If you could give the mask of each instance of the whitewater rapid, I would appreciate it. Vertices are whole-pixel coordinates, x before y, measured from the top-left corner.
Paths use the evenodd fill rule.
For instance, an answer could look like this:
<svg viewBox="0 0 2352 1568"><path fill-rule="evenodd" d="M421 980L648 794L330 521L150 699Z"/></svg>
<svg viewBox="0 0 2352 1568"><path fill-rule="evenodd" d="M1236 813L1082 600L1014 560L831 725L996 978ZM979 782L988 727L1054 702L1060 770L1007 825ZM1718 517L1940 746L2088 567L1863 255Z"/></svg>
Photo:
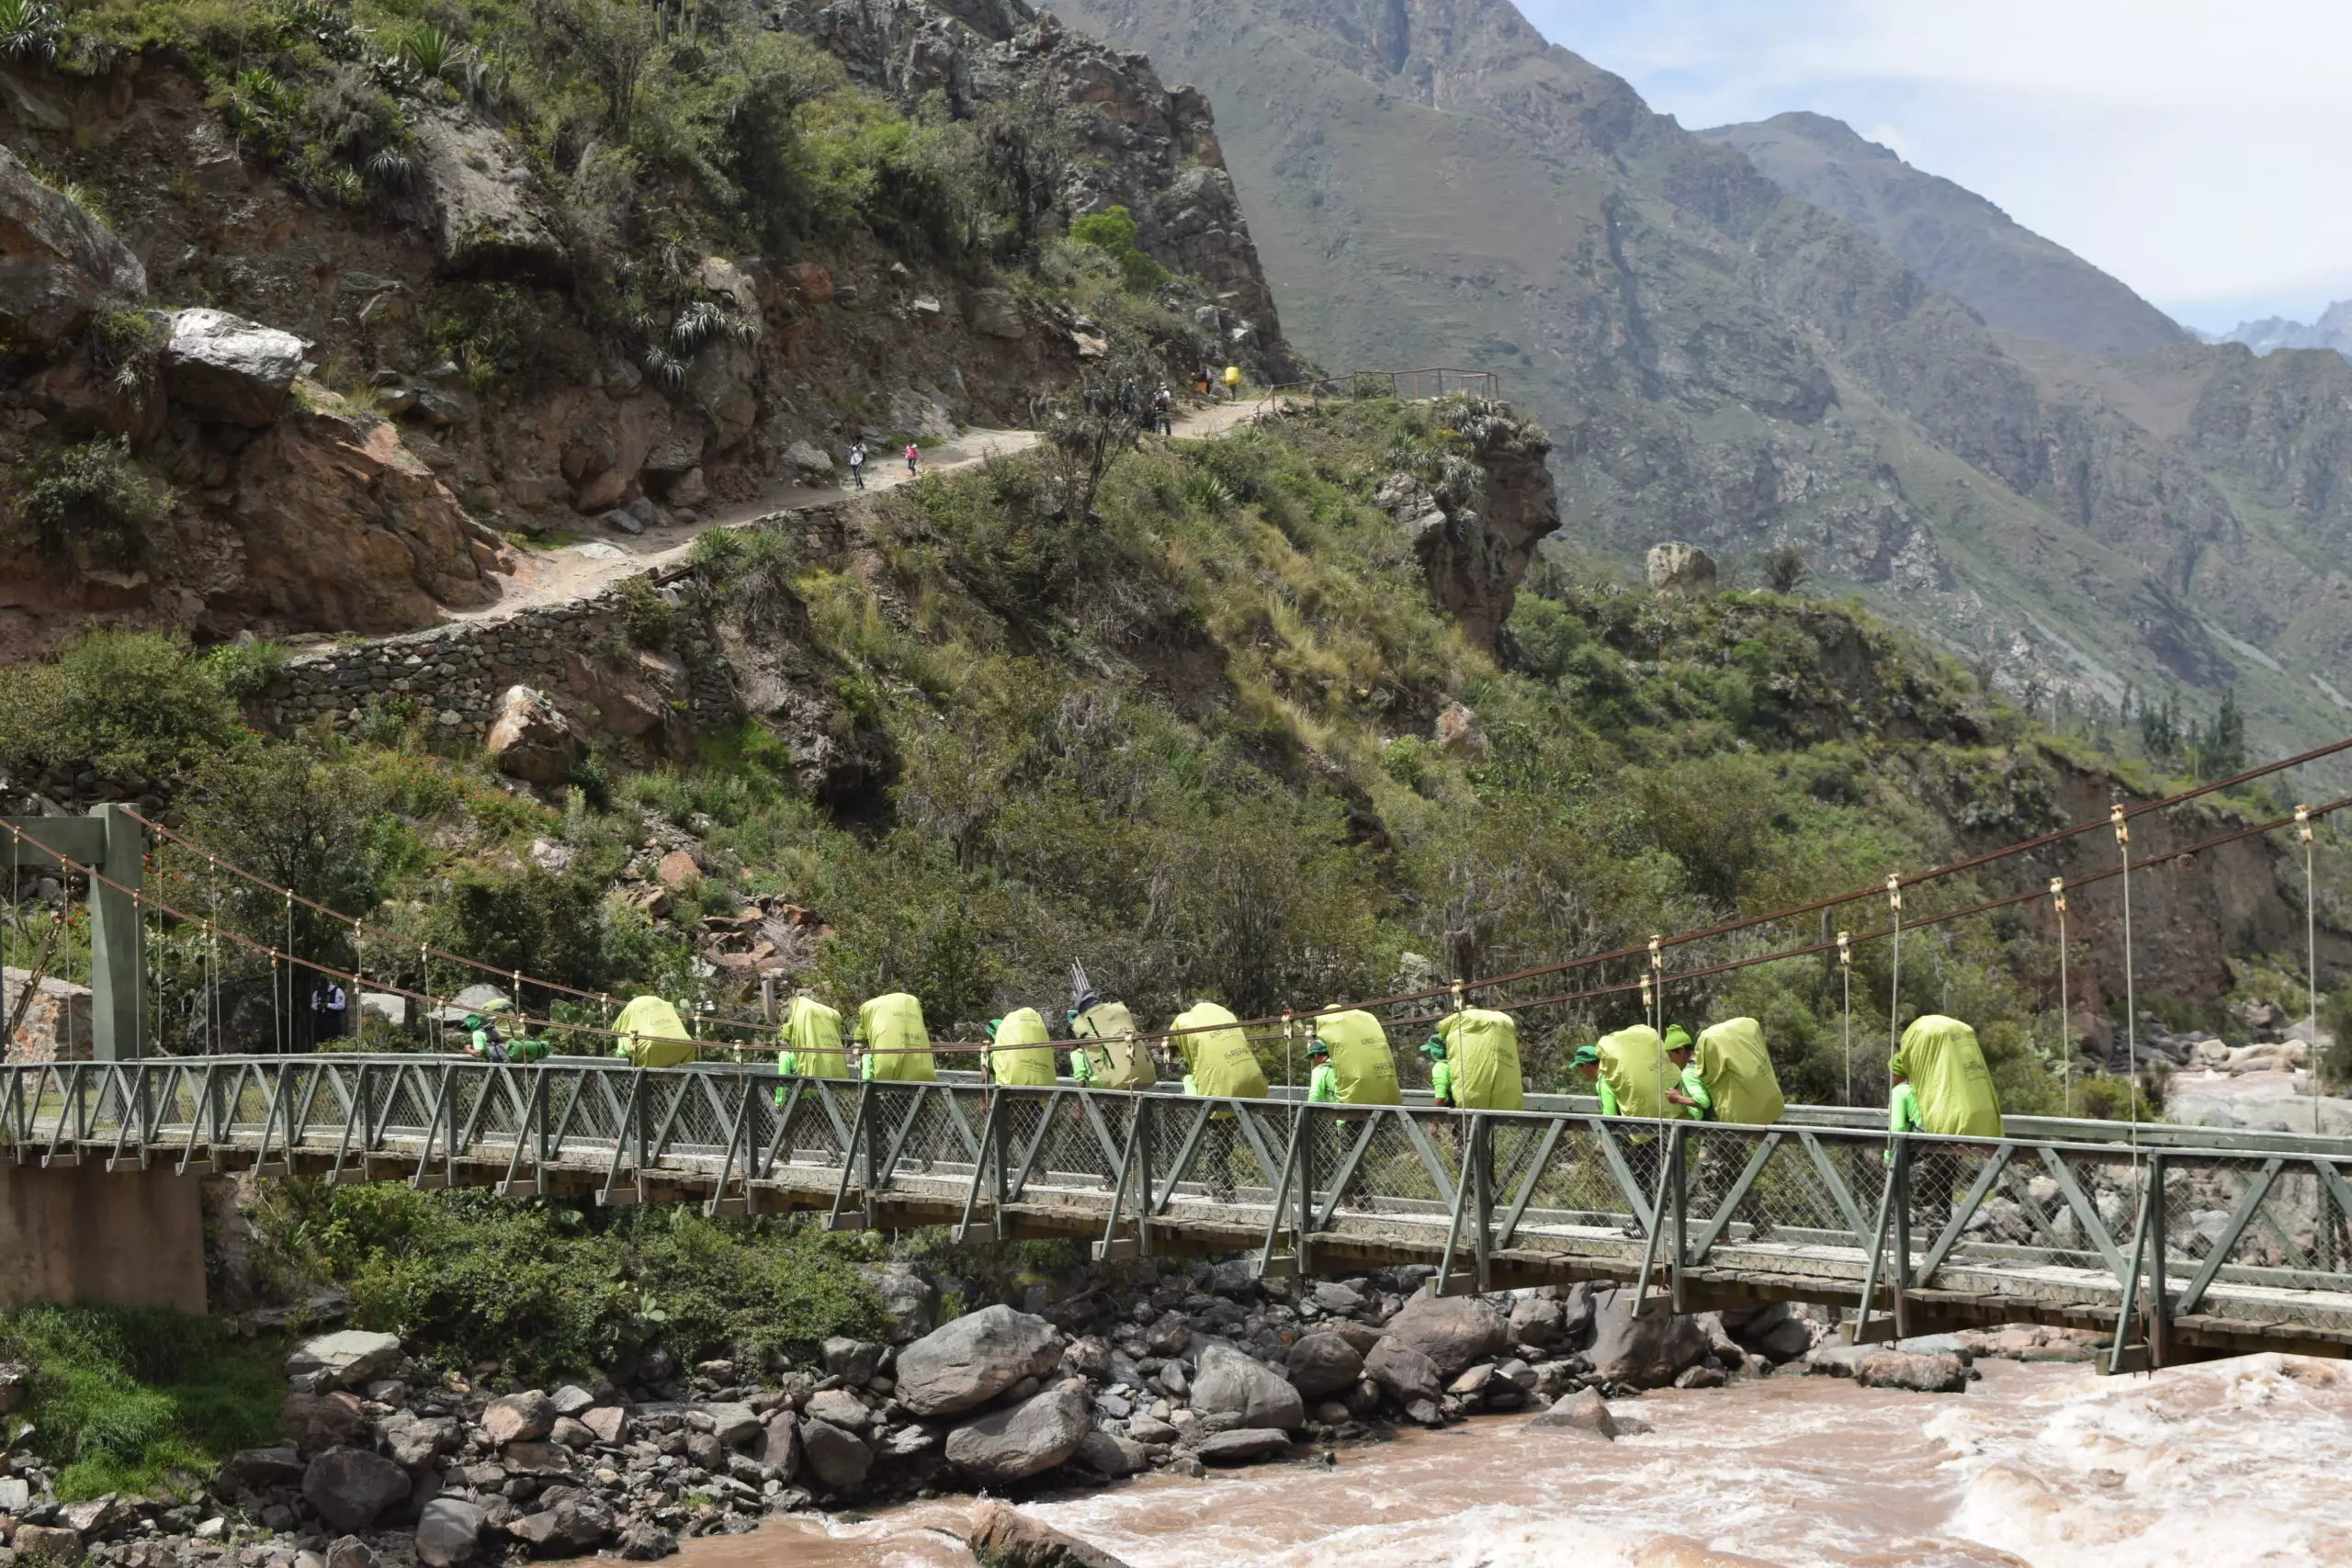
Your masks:
<svg viewBox="0 0 2352 1568"><path fill-rule="evenodd" d="M2352 1533L2335 1496L2352 1453L2352 1371L2336 1363L2265 1354L2133 1378L2099 1378L2084 1367L1980 1362L1985 1378L1963 1396L1907 1395L1827 1378L1775 1378L1719 1391L1661 1392L1611 1406L1641 1429L1611 1445L1572 1434L1524 1431L1525 1417L1497 1417L1338 1452L1336 1467L1306 1461L1188 1479L1159 1475L1098 1491L1052 1494L1024 1502L1025 1510L1142 1568L1728 1568L1742 1564L1852 1568L2236 1568L2240 1565L2352 1565ZM916 1504L861 1518L778 1518L753 1535L685 1542L684 1568L970 1568L960 1540L968 1499Z"/></svg>

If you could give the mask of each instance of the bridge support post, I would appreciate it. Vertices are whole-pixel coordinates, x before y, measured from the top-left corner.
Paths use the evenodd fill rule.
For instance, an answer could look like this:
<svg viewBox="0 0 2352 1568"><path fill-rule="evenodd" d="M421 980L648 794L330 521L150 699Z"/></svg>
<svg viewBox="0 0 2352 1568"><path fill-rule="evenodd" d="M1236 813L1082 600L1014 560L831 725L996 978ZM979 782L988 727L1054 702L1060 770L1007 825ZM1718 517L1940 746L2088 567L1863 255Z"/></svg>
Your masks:
<svg viewBox="0 0 2352 1568"><path fill-rule="evenodd" d="M1911 1218L1912 1189L1912 1144L1907 1135L1896 1138L1893 1173L1894 1193L1891 1218L1894 1238L1893 1305L1895 1332L1898 1339L1911 1336L1911 1315L1907 1294L1913 1284Z"/></svg>
<svg viewBox="0 0 2352 1568"><path fill-rule="evenodd" d="M1311 1272L1311 1238L1316 1227L1316 1145L1317 1121L1310 1108L1303 1105L1298 1109L1294 1135L1294 1164L1296 1180L1295 1244L1294 1250L1295 1274L1302 1279Z"/></svg>
<svg viewBox="0 0 2352 1568"><path fill-rule="evenodd" d="M1484 1114L1474 1113L1469 1129L1467 1168L1463 1174L1471 1186L1470 1205L1475 1212L1474 1255L1474 1274L1476 1291L1482 1294L1489 1291L1491 1280L1492 1213L1494 1202L1491 1123Z"/></svg>
<svg viewBox="0 0 2352 1568"><path fill-rule="evenodd" d="M1686 1145L1684 1126L1677 1124L1671 1131L1667 1150L1668 1174L1668 1199L1671 1205L1670 1221L1671 1248L1669 1284L1671 1311L1679 1315L1687 1311L1685 1272L1688 1257Z"/></svg>
<svg viewBox="0 0 2352 1568"><path fill-rule="evenodd" d="M0 1309L32 1303L160 1306L198 1314L207 1310L200 1182L163 1167L109 1174L98 1164L51 1168L0 1160Z"/></svg>
<svg viewBox="0 0 2352 1568"><path fill-rule="evenodd" d="M2167 1219L2165 1187L2166 1161L2162 1152L2150 1156L2147 1199L2150 1220L2145 1310L2151 1366L2162 1368L2173 1362L2167 1278L2166 1239ZM2318 1194L2324 1205L2325 1193Z"/></svg>
<svg viewBox="0 0 2352 1568"><path fill-rule="evenodd" d="M0 818L0 868L62 869L60 857L94 870L108 881L93 883L89 892L93 1056L99 1061L130 1061L143 1055L140 1012L143 957L137 897L143 888L144 840L141 828L119 805L101 805L85 818Z"/></svg>

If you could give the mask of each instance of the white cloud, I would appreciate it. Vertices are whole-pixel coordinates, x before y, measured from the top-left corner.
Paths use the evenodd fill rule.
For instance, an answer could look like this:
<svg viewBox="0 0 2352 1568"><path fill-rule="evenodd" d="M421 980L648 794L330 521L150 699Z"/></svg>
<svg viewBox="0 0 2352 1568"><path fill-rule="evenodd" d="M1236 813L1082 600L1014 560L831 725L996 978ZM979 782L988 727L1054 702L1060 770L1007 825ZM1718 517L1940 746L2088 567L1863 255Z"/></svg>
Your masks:
<svg viewBox="0 0 2352 1568"><path fill-rule="evenodd" d="M1804 107L1842 118L1920 167L1966 185L2199 326L2229 326L2239 312L2312 315L2327 299L2352 296L2352 205L2338 198L2342 149L2352 144L2352 6L2333 0L1525 0L1529 17L1552 39L1626 76L1657 107L1694 128Z"/></svg>

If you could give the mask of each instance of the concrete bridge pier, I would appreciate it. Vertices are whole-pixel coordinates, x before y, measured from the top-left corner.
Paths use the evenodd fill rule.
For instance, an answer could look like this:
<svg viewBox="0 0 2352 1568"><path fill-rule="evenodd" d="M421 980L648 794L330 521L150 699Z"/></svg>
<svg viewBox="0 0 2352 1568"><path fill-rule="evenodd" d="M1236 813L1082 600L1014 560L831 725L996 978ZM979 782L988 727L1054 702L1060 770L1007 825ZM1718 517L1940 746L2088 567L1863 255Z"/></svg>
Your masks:
<svg viewBox="0 0 2352 1568"><path fill-rule="evenodd" d="M109 1173L97 1164L47 1168L0 1159L0 1309L35 1303L156 1306L201 1314L207 1306L200 1180L163 1168Z"/></svg>

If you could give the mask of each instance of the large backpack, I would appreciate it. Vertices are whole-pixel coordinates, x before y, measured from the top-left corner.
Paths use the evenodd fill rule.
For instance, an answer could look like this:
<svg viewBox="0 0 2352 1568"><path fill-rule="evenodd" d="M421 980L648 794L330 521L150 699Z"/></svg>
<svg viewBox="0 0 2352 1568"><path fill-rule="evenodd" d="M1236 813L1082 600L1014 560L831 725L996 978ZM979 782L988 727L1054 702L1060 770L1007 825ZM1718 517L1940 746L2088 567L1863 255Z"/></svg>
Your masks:
<svg viewBox="0 0 2352 1568"><path fill-rule="evenodd" d="M1088 1043L1076 1047L1084 1052L1091 1070L1091 1086L1107 1089L1140 1089L1157 1082L1157 1068L1148 1049L1134 1041L1135 1026L1130 1010L1122 1002L1100 1002L1071 1021L1073 1039Z"/></svg>
<svg viewBox="0 0 2352 1568"><path fill-rule="evenodd" d="M1055 1053L1049 1043L1051 1034L1039 1012L1034 1008L1021 1008L1007 1014L999 1021L990 1058L992 1077L996 1083L1010 1087L1050 1087L1057 1082Z"/></svg>
<svg viewBox="0 0 2352 1568"><path fill-rule="evenodd" d="M876 1081L936 1082L935 1066L919 999L902 991L867 999L860 1008L859 1032L872 1063L871 1078Z"/></svg>
<svg viewBox="0 0 2352 1568"><path fill-rule="evenodd" d="M1901 1048L1910 1066L1909 1079L1919 1099L1923 1131L1941 1134L2000 1137L2005 1128L1987 1066L1974 1031L1963 1022L1939 1015L1927 1015L1915 1020L1905 1031Z"/></svg>
<svg viewBox="0 0 2352 1568"><path fill-rule="evenodd" d="M783 1031L784 1043L795 1055L797 1075L813 1077L847 1077L852 1076L842 1047L839 1011L810 998L796 996L791 1002Z"/></svg>
<svg viewBox="0 0 2352 1568"><path fill-rule="evenodd" d="M1453 1104L1462 1110L1518 1111L1524 1109L1524 1088L1515 1021L1508 1014L1486 1009L1465 1009L1445 1016L1438 1025L1453 1074Z"/></svg>
<svg viewBox="0 0 2352 1568"><path fill-rule="evenodd" d="M1402 1102L1394 1057L1382 1025L1370 1012L1350 1010L1313 1020L1313 1034L1327 1046L1337 1080L1339 1100L1344 1104L1395 1105Z"/></svg>
<svg viewBox="0 0 2352 1568"><path fill-rule="evenodd" d="M1748 1125L1770 1125L1780 1122L1785 1108L1785 1099L1770 1060L1760 1024L1755 1019L1742 1017L1717 1023L1702 1032L1696 1041L1695 1062L1713 1100L1713 1121Z"/></svg>
<svg viewBox="0 0 2352 1568"><path fill-rule="evenodd" d="M621 1037L613 1053L641 1068L672 1066L695 1060L698 1049L674 1007L660 996L643 995L630 1001L614 1021L613 1030Z"/></svg>
<svg viewBox="0 0 2352 1568"><path fill-rule="evenodd" d="M1597 1042L1600 1073L1608 1080L1617 1099L1621 1116L1656 1118L1668 1113L1663 1093L1665 1079L1671 1075L1671 1064L1666 1062L1661 1037L1647 1025L1637 1025L1603 1037ZM1682 1108L1674 1107L1671 1115L1678 1118L1683 1115Z"/></svg>
<svg viewBox="0 0 2352 1568"><path fill-rule="evenodd" d="M1215 1002L1203 1001L1176 1018L1170 1027L1180 1056L1188 1064L1195 1090L1202 1097L1260 1100L1266 1098L1268 1082L1246 1034L1230 1010Z"/></svg>

